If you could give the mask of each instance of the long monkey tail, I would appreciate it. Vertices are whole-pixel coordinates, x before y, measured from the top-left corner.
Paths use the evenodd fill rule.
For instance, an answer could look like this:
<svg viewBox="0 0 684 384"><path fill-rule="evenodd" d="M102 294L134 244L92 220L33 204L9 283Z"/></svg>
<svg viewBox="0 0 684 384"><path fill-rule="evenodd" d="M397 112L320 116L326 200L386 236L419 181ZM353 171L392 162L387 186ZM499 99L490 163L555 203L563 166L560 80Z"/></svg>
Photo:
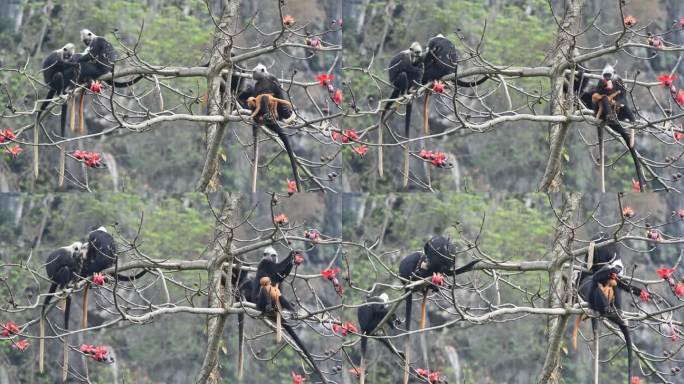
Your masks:
<svg viewBox="0 0 684 384"><path fill-rule="evenodd" d="M46 309L52 298L52 294L56 291L58 285L53 283L50 287L48 294L45 298L41 310L39 325L40 338L39 339L39 372L42 374L44 371L45 331L45 317L47 316Z"/></svg>
<svg viewBox="0 0 684 384"><path fill-rule="evenodd" d="M426 90L424 97L423 110L423 134L424 136L428 136L430 131L429 126L429 116L428 112L429 102L430 91Z"/></svg>
<svg viewBox="0 0 684 384"><path fill-rule="evenodd" d="M88 326L88 295L90 284L90 282L86 282L85 287L84 285L83 298L82 319L81 328L85 330Z"/></svg>
<svg viewBox="0 0 684 384"><path fill-rule="evenodd" d="M424 329L426 324L426 310L428 295L428 291L426 290L423 292L423 296L421 304L421 316L419 329Z"/></svg>
<svg viewBox="0 0 684 384"><path fill-rule="evenodd" d="M309 361L309 363L314 370L318 375L323 383L326 384L329 382L327 380L316 364L313 358L308 351L303 345L303 344L297 335L295 331L291 328L289 324L283 321L282 325L285 330L290 336L298 347L305 355Z"/></svg>
<svg viewBox="0 0 684 384"><path fill-rule="evenodd" d="M630 334L629 330L625 324L617 324L623 334L625 340L628 356L628 373L627 378L629 383L631 382L632 372L632 360L633 348Z"/></svg>
<svg viewBox="0 0 684 384"><path fill-rule="evenodd" d="M646 192L645 178L643 172L635 147L630 146L630 139L629 134L617 123L614 124L610 124L608 125L611 129L619 134L628 146L631 155L633 160L637 175L638 180L640 184L640 192Z"/></svg>
<svg viewBox="0 0 684 384"><path fill-rule="evenodd" d="M241 380L243 375L244 359L244 313L239 313L238 316L238 364L237 362L238 368L238 380Z"/></svg>
<svg viewBox="0 0 684 384"><path fill-rule="evenodd" d="M67 112L68 108L67 107L68 101L61 106L60 127L60 132L61 138L65 137L66 130L66 126Z"/></svg>
<svg viewBox="0 0 684 384"><path fill-rule="evenodd" d="M65 382L67 381L69 368L69 353L68 334L65 333L63 344L63 360L62 381ZM71 296L67 296L66 299L65 309L64 316L64 330L68 333L69 325L70 310L71 300Z"/></svg>
<svg viewBox="0 0 684 384"><path fill-rule="evenodd" d="M367 349L368 339L367 337L363 336L362 335L361 344L361 351L360 372L360 384L365 384L365 369L366 371L365 362L365 357Z"/></svg>
<svg viewBox="0 0 684 384"><path fill-rule="evenodd" d="M272 131L275 132L282 142L285 148L289 158L293 174L294 179L297 187L297 191L301 191L299 175L298 175L296 158L290 144L289 140L287 136L277 122L265 125Z"/></svg>
<svg viewBox="0 0 684 384"><path fill-rule="evenodd" d="M256 193L257 180L258 174L259 152L258 140L259 134L259 126L255 124L252 126L253 144L253 154L252 158L253 164L251 179L251 192Z"/></svg>
<svg viewBox="0 0 684 384"><path fill-rule="evenodd" d="M83 135L85 131L84 114L84 108L85 92L82 91L79 96L80 97L79 104L79 134Z"/></svg>
<svg viewBox="0 0 684 384"><path fill-rule="evenodd" d="M408 186L410 166L409 155L410 143L406 142L404 149L404 159L403 168L404 172L403 179L403 188ZM407 141L410 137L410 125L412 109L412 101L409 101L406 106L405 125L405 137Z"/></svg>
<svg viewBox="0 0 684 384"><path fill-rule="evenodd" d="M410 337L410 333L409 333L411 325L412 299L412 291L409 291L405 304L405 328L407 332L406 339L404 361L404 379L403 383L407 384L409 379L410 373L410 352L411 348Z"/></svg>

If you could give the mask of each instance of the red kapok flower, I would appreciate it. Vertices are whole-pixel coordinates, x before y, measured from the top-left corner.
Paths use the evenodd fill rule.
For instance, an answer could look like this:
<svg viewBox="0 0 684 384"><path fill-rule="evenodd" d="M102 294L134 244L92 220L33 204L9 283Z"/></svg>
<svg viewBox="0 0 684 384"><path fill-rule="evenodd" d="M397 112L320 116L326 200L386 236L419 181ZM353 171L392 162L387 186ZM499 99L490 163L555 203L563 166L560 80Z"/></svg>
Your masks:
<svg viewBox="0 0 684 384"><path fill-rule="evenodd" d="M300 254L296 254L294 257L294 264L299 265L301 265L303 263L304 259L302 255Z"/></svg>
<svg viewBox="0 0 684 384"><path fill-rule="evenodd" d="M663 40L658 36L650 36L647 41L650 46L660 49L664 47Z"/></svg>
<svg viewBox="0 0 684 384"><path fill-rule="evenodd" d="M443 167L447 165L447 155L442 152L438 151L433 154L433 157L431 163L435 166L439 167Z"/></svg>
<svg viewBox="0 0 684 384"><path fill-rule="evenodd" d="M286 215L284 214L279 214L274 217L274 219L275 223L281 226L284 225L286 225L288 223L288 219Z"/></svg>
<svg viewBox="0 0 684 384"><path fill-rule="evenodd" d="M73 155L75 159L81 160L85 159L88 155L88 152L80 150L75 150L72 155Z"/></svg>
<svg viewBox="0 0 684 384"><path fill-rule="evenodd" d="M681 282L677 284L674 289L674 292L676 296L681 297L683 294L684 296L684 283Z"/></svg>
<svg viewBox="0 0 684 384"><path fill-rule="evenodd" d="M679 21L680 27L684 28L684 18L680 18Z"/></svg>
<svg viewBox="0 0 684 384"><path fill-rule="evenodd" d="M295 20L293 16L289 15L285 15L282 20L283 25L287 27L291 26L295 24Z"/></svg>
<svg viewBox="0 0 684 384"><path fill-rule="evenodd" d="M292 384L301 384L304 382L305 378L302 376L298 374L296 374L293 370L291 373L293 380Z"/></svg>
<svg viewBox="0 0 684 384"><path fill-rule="evenodd" d="M339 271L340 273L340 268L338 268L332 269L328 268L321 271L321 275L325 278L329 280L331 280L336 277L336 275Z"/></svg>
<svg viewBox="0 0 684 384"><path fill-rule="evenodd" d="M434 82L432 90L436 93L440 94L444 92L445 87L443 82L438 80Z"/></svg>
<svg viewBox="0 0 684 384"><path fill-rule="evenodd" d="M433 155L432 151L421 149L419 156L424 159L432 159L434 155Z"/></svg>
<svg viewBox="0 0 684 384"><path fill-rule="evenodd" d="M358 333L358 330L356 326L351 322L347 322L344 327L350 332L357 333Z"/></svg>
<svg viewBox="0 0 684 384"><path fill-rule="evenodd" d="M356 367L349 369L348 372L353 375L357 377L360 377L362 372L363 372L363 369L359 367Z"/></svg>
<svg viewBox="0 0 684 384"><path fill-rule="evenodd" d="M663 239L660 233L657 229L649 229L647 232L647 238L658 241Z"/></svg>
<svg viewBox="0 0 684 384"><path fill-rule="evenodd" d="M334 75L330 74L320 74L316 76L316 79L319 83L322 86L326 85L334 79Z"/></svg>
<svg viewBox="0 0 684 384"><path fill-rule="evenodd" d="M102 88L101 89L101 85L99 81L93 81L90 86L90 91L94 93L100 93Z"/></svg>
<svg viewBox="0 0 684 384"><path fill-rule="evenodd" d="M316 242L320 240L320 233L318 230L314 229L309 229L304 232L304 237L313 242Z"/></svg>
<svg viewBox="0 0 684 384"><path fill-rule="evenodd" d="M636 24L637 24L637 20L634 16L630 15L626 15L628 16L625 16L623 21L625 26L630 27Z"/></svg>
<svg viewBox="0 0 684 384"><path fill-rule="evenodd" d="M297 188L296 181L287 179L287 185L288 195L292 196L293 194L297 192Z"/></svg>
<svg viewBox="0 0 684 384"><path fill-rule="evenodd" d="M684 209L678 209L676 212L676 213L680 218L684 218Z"/></svg>
<svg viewBox="0 0 684 384"><path fill-rule="evenodd" d="M5 149L8 154L12 155L13 158L15 158L24 150L18 145L13 145L15 146L8 147Z"/></svg>
<svg viewBox="0 0 684 384"><path fill-rule="evenodd" d="M80 351L85 354L91 354L95 352L95 347L92 345L88 345L84 344L80 346Z"/></svg>
<svg viewBox="0 0 684 384"><path fill-rule="evenodd" d="M321 43L320 39L316 38L306 38L305 40L305 44L313 48L319 48L322 46Z"/></svg>
<svg viewBox="0 0 684 384"><path fill-rule="evenodd" d="M341 90L339 89L337 89L334 94L333 96L333 100L335 103L335 104L339 106L342 103L343 99L343 95Z"/></svg>
<svg viewBox="0 0 684 384"><path fill-rule="evenodd" d="M1 331L0 336L4 337L8 337L12 334L18 334L20 331L19 327L17 326L15 322L9 322L5 324L0 324L0 328L2 328L2 333Z"/></svg>
<svg viewBox="0 0 684 384"><path fill-rule="evenodd" d="M0 131L0 143L3 143L10 140L14 140L16 137L16 135L9 129L5 129L4 131Z"/></svg>
<svg viewBox="0 0 684 384"><path fill-rule="evenodd" d="M662 269L657 269L656 272L659 276L661 278L665 280L668 280L674 272L676 270L673 268L660 268Z"/></svg>
<svg viewBox="0 0 684 384"><path fill-rule="evenodd" d="M102 165L101 161L101 157L99 153L95 152L89 152L85 160L85 164L89 167L94 168L98 167Z"/></svg>
<svg viewBox="0 0 684 384"><path fill-rule="evenodd" d="M368 150L368 146L366 145L361 145L353 148L353 151L357 154L362 157L366 154Z"/></svg>
<svg viewBox="0 0 684 384"><path fill-rule="evenodd" d="M679 90L676 94L675 99L676 103L681 106L684 105L684 90Z"/></svg>
<svg viewBox="0 0 684 384"><path fill-rule="evenodd" d="M429 371L425 369L419 368L417 368L416 371L417 372L419 376L427 377L429 375Z"/></svg>
<svg viewBox="0 0 684 384"><path fill-rule="evenodd" d="M341 327L341 326L336 323L333 323L331 327L332 331L337 334L340 331Z"/></svg>
<svg viewBox="0 0 684 384"><path fill-rule="evenodd" d="M647 289L642 289L640 293L640 298L644 303L648 303L650 298L650 295Z"/></svg>
<svg viewBox="0 0 684 384"><path fill-rule="evenodd" d="M641 187L640 182L632 178L631 183L632 181L632 185L634 192L641 192Z"/></svg>
<svg viewBox="0 0 684 384"><path fill-rule="evenodd" d="M359 140L359 136L358 135L355 131L354 129L351 129L343 131L343 136L345 137L350 141L357 141Z"/></svg>
<svg viewBox="0 0 684 384"><path fill-rule="evenodd" d="M97 346L92 354L92 358L96 361L105 361L108 354L108 351L106 347L101 346Z"/></svg>
<svg viewBox="0 0 684 384"><path fill-rule="evenodd" d="M440 379L440 372L438 371L434 371L436 372L433 372L428 375L428 379L430 383L438 383Z"/></svg>
<svg viewBox="0 0 684 384"><path fill-rule="evenodd" d="M677 130L676 132L675 130L673 135L675 140L679 142L683 137L684 139L684 133L681 133L683 132Z"/></svg>
<svg viewBox="0 0 684 384"><path fill-rule="evenodd" d="M345 139L339 132L335 131L331 131L331 139L334 141L338 141L342 139L343 140Z"/></svg>
<svg viewBox="0 0 684 384"><path fill-rule="evenodd" d="M12 344L12 348L16 349L17 350L22 351L26 350L29 346L30 345L28 341L29 340L23 339L22 340L15 342L17 343Z"/></svg>
<svg viewBox="0 0 684 384"><path fill-rule="evenodd" d="M635 212L634 211L631 207L627 206L623 208L622 213L623 216L628 218L633 216Z"/></svg>
<svg viewBox="0 0 684 384"><path fill-rule="evenodd" d="M637 376L632 376L631 379L630 384L640 384L640 378Z"/></svg>
<svg viewBox="0 0 684 384"><path fill-rule="evenodd" d="M675 75L662 75L658 77L658 79L661 84L662 85L666 87L670 87L676 79L678 77Z"/></svg>
<svg viewBox="0 0 684 384"><path fill-rule="evenodd" d="M442 274L438 273L433 273L431 280L431 283L435 285L439 286L443 285L444 281L444 277Z"/></svg>
<svg viewBox="0 0 684 384"><path fill-rule="evenodd" d="M93 284L100 286L104 285L106 281L106 278L104 274L100 273L95 273L92 278Z"/></svg>

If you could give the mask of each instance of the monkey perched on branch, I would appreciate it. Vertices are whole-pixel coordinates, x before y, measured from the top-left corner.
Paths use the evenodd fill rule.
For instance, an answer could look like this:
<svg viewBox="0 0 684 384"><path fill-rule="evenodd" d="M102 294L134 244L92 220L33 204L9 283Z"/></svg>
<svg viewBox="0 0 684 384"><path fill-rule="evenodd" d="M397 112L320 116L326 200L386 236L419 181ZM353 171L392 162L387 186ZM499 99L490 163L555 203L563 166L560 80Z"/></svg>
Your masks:
<svg viewBox="0 0 684 384"><path fill-rule="evenodd" d="M289 101L275 97L271 94L266 93L258 95L255 97L248 97L247 102L248 108L254 109L252 114L249 116L254 120L261 112L262 118L266 118L273 119L273 121L279 120L278 108L280 104L292 109L292 105ZM270 114L266 115L261 109L265 109Z"/></svg>

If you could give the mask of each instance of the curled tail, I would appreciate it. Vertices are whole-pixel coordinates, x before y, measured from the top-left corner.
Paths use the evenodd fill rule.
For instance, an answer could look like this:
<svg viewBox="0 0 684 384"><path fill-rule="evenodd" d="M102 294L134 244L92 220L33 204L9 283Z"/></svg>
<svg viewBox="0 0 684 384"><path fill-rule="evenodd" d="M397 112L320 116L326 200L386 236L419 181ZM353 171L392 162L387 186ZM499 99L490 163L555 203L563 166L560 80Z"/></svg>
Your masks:
<svg viewBox="0 0 684 384"><path fill-rule="evenodd" d="M297 191L301 191L300 185L300 181L297 169L297 164L295 156L293 151L290 145L289 139L277 122L273 122L271 123L266 123L266 125L271 131L275 132L280 139L282 141L289 158L294 179L297 187Z"/></svg>
<svg viewBox="0 0 684 384"><path fill-rule="evenodd" d="M290 336L298 347L305 355L309 361L309 363L314 370L318 375L323 383L327 383L328 382L325 377L316 364L313 358L308 351L303 345L303 344L297 335L295 331L291 328L289 324L283 322L282 325L285 330Z"/></svg>
<svg viewBox="0 0 684 384"><path fill-rule="evenodd" d="M452 272L450 271L445 274L450 275L458 275L467 272L471 271L475 265L481 261L482 260L474 260L461 267L457 269Z"/></svg>

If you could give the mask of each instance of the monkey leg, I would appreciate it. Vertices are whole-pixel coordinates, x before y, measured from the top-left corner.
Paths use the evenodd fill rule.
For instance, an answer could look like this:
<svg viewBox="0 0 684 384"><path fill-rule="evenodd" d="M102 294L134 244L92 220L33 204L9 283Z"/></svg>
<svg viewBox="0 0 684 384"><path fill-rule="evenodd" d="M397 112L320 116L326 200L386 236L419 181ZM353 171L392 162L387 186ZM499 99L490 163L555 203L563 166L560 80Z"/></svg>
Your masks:
<svg viewBox="0 0 684 384"><path fill-rule="evenodd" d="M79 134L83 135L85 131L84 122L84 106L85 92L81 92L80 94L79 109Z"/></svg>
<svg viewBox="0 0 684 384"><path fill-rule="evenodd" d="M252 130L253 136L253 154L252 159L253 159L251 179L251 192L256 193L257 178L258 172L258 168L259 148L258 144L259 130L259 126L256 124L252 126L253 132Z"/></svg>
<svg viewBox="0 0 684 384"><path fill-rule="evenodd" d="M580 325L583 320L584 320L585 316L581 314L577 316L573 329L572 334L572 345L573 349L577 349L577 338Z"/></svg>
<svg viewBox="0 0 684 384"><path fill-rule="evenodd" d="M62 382L66 382L68 377L69 361L68 338L68 334L65 333L63 343L63 363L62 378ZM71 297L67 296L66 300L64 316L64 331L68 333L69 325L69 317L70 313Z"/></svg>
<svg viewBox="0 0 684 384"><path fill-rule="evenodd" d="M425 291L422 299L421 308L421 313L420 328L421 330L425 328L426 322L426 308L428 296L428 292L426 291Z"/></svg>
<svg viewBox="0 0 684 384"><path fill-rule="evenodd" d="M81 328L84 329L88 327L88 295L90 284L89 282L86 282L84 289L83 296L82 320Z"/></svg>

